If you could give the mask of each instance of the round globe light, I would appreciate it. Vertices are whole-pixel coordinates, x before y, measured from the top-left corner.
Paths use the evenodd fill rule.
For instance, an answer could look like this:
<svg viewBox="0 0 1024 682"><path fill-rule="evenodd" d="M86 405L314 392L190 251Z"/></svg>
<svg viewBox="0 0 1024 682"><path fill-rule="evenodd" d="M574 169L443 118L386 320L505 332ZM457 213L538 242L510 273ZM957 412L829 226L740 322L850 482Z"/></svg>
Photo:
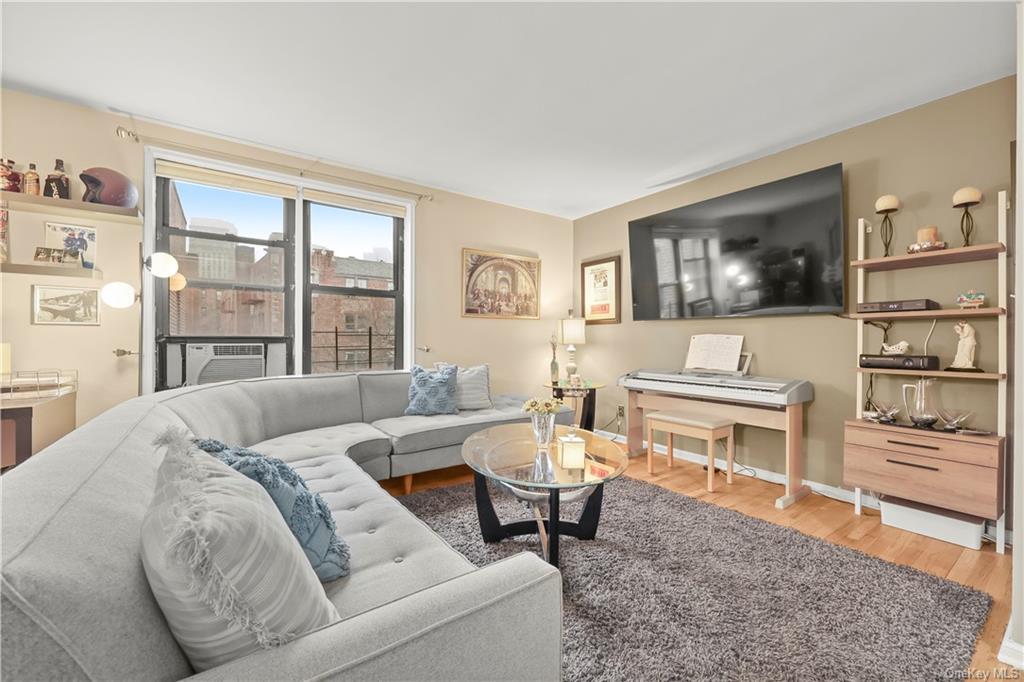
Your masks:
<svg viewBox="0 0 1024 682"><path fill-rule="evenodd" d="M739 274L741 268L737 265L733 264L728 266L725 270L725 274L730 277L734 277Z"/></svg>
<svg viewBox="0 0 1024 682"><path fill-rule="evenodd" d="M111 282L102 287L100 294L101 299L107 306L117 309L123 309L131 307L135 303L136 297L136 293L134 288L130 284L123 282Z"/></svg>
<svg viewBox="0 0 1024 682"><path fill-rule="evenodd" d="M171 292L177 292L183 290L187 285L187 278L179 272L172 275L168 280L168 287Z"/></svg>
<svg viewBox="0 0 1024 682"><path fill-rule="evenodd" d="M155 252L147 258L147 265L154 276L161 278L168 278L178 272L178 263L175 257L165 252Z"/></svg>

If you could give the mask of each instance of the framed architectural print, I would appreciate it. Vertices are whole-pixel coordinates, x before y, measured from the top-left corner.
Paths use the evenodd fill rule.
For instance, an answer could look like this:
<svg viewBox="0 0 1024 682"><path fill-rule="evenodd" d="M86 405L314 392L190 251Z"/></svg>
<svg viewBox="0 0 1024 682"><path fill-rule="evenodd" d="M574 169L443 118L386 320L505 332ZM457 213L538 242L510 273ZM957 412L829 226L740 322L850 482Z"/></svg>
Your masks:
<svg viewBox="0 0 1024 682"><path fill-rule="evenodd" d="M462 316L507 319L539 319L540 259L536 258L467 249L462 249Z"/></svg>
<svg viewBox="0 0 1024 682"><path fill-rule="evenodd" d="M33 285L33 324L91 326L99 325L99 290L95 288L71 287L40 285Z"/></svg>
<svg viewBox="0 0 1024 682"><path fill-rule="evenodd" d="M620 307L621 295L621 257L617 255L581 263L581 299L583 316L587 324L616 324L621 322L621 311Z"/></svg>

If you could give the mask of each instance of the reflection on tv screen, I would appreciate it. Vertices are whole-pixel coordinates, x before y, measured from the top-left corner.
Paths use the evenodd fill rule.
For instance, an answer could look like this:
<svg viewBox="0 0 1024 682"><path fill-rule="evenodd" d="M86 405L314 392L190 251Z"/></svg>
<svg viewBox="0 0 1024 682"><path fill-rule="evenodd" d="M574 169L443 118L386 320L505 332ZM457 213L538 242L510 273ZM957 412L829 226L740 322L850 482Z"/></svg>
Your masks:
<svg viewBox="0 0 1024 682"><path fill-rule="evenodd" d="M836 165L630 222L630 249L634 320L840 312L844 306L844 235L842 211L842 165Z"/></svg>

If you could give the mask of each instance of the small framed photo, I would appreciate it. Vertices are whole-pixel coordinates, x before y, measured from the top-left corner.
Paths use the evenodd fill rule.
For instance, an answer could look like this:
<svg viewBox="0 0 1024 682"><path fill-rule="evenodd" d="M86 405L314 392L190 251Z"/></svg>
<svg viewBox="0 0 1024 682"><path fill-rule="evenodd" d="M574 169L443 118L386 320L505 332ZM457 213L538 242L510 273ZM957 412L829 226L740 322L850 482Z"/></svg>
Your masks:
<svg viewBox="0 0 1024 682"><path fill-rule="evenodd" d="M45 222L44 246L54 249L60 249L64 251L63 263L78 263L82 268L91 269L95 267L97 252L97 231L96 227L50 222Z"/></svg>
<svg viewBox="0 0 1024 682"><path fill-rule="evenodd" d="M581 266L581 301L584 318L587 324L616 324L621 322L621 257L617 255L609 257L583 262Z"/></svg>
<svg viewBox="0 0 1024 682"><path fill-rule="evenodd" d="M94 288L39 285L33 285L33 324L51 325L95 326L100 324L99 311L99 289Z"/></svg>
<svg viewBox="0 0 1024 682"><path fill-rule="evenodd" d="M50 264L64 264L65 252L63 248L36 247L33 259L36 262Z"/></svg>

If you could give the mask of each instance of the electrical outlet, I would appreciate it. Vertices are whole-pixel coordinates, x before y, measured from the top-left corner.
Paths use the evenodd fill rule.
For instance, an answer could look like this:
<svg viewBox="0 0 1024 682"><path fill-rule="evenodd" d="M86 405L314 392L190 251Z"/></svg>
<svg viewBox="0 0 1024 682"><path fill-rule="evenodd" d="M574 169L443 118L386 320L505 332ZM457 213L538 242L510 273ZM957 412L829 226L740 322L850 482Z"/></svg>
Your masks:
<svg viewBox="0 0 1024 682"><path fill-rule="evenodd" d="M616 413L617 417L621 418L625 417L625 406L623 405L618 405L617 407L617 411Z"/></svg>

